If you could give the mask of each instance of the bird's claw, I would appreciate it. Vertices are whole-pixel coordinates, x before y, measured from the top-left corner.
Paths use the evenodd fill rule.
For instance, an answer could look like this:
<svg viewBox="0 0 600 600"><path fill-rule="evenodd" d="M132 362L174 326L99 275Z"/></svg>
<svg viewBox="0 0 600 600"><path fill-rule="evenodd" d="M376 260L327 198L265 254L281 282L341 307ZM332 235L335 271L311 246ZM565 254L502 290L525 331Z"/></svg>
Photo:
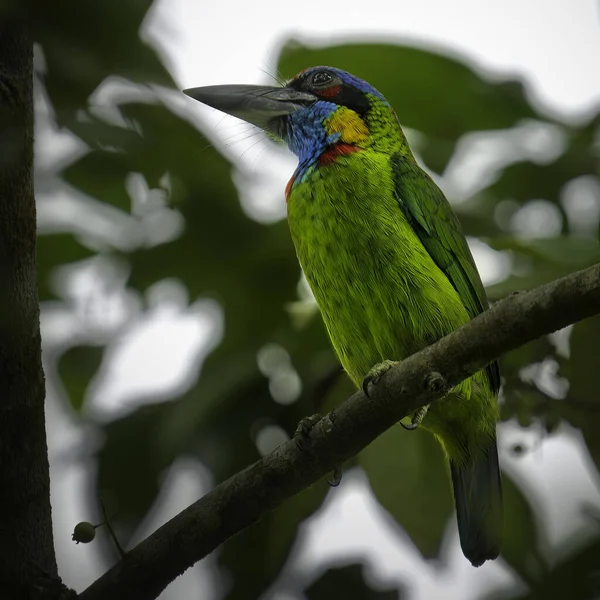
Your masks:
<svg viewBox="0 0 600 600"><path fill-rule="evenodd" d="M327 479L327 482L330 487L338 487L342 480L342 467L340 466L336 466L338 467L335 467L332 473L332 477L331 479Z"/></svg>
<svg viewBox="0 0 600 600"><path fill-rule="evenodd" d="M303 418L298 424L293 436L295 440L296 444L300 451L305 452L309 452L309 446L308 442L311 429L323 418L320 414L315 414L311 416ZM342 479L342 466L338 466L334 468L331 479L327 479L327 483L332 487L337 487L340 483ZM331 413L329 418L332 418L333 413Z"/></svg>
<svg viewBox="0 0 600 600"><path fill-rule="evenodd" d="M399 362L397 361L385 360L371 368L363 380L362 385L362 390L367 397L370 397L369 386L371 385L376 385L382 376L391 368Z"/></svg>
<svg viewBox="0 0 600 600"><path fill-rule="evenodd" d="M422 422L426 415L429 407L429 404L418 409L413 415L410 424L405 424L400 421L401 426L405 429L411 431L417 429Z"/></svg>
<svg viewBox="0 0 600 600"><path fill-rule="evenodd" d="M314 415L301 419L293 435L297 446L300 450L306 452L308 449L308 441L311 429L322 419L322 416L318 414L314 414Z"/></svg>

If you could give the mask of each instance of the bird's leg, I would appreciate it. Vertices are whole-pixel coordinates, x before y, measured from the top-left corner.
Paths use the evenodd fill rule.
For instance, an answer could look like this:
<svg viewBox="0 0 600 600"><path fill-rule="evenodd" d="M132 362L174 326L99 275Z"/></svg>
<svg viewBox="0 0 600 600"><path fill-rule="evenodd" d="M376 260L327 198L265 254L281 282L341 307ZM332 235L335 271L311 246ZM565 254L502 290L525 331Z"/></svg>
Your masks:
<svg viewBox="0 0 600 600"><path fill-rule="evenodd" d="M364 394L368 397L370 397L369 389L369 385L376 385L382 376L391 368L396 365L400 361L385 360L371 368L363 380L362 387Z"/></svg>
<svg viewBox="0 0 600 600"><path fill-rule="evenodd" d="M369 388L370 385L377 385L378 381L385 373L400 361L385 360L370 369L363 381L362 386L363 391L367 397L370 397ZM410 424L400 423L405 430L415 430L421 424L427 413L428 409L428 405L427 405L417 410L413 415Z"/></svg>
<svg viewBox="0 0 600 600"><path fill-rule="evenodd" d="M323 418L320 414L315 414L311 416L303 418L299 423L293 435L297 446L302 452L309 452L309 447L308 442L311 429ZM327 483L332 487L337 487L340 483L342 479L342 466L338 466L333 469L332 479L327 479ZM334 414L330 413L330 419Z"/></svg>
<svg viewBox="0 0 600 600"><path fill-rule="evenodd" d="M426 415L429 407L429 405L425 405L417 410L413 415L410 424L405 424L400 421L400 423L404 429L411 431L417 429L422 422Z"/></svg>

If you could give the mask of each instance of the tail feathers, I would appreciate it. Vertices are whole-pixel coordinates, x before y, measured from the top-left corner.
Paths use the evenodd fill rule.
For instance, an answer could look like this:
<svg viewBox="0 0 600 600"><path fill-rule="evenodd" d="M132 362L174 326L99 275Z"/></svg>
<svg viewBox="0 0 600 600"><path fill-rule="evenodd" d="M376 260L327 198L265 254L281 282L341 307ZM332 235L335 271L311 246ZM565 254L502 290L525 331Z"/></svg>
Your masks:
<svg viewBox="0 0 600 600"><path fill-rule="evenodd" d="M465 557L469 559L473 566L480 566L487 560L493 560L499 555L503 520L502 491L497 448L494 439L493 444L470 459L465 465L459 465L451 460L450 466L453 485L460 541L461 547Z"/></svg>

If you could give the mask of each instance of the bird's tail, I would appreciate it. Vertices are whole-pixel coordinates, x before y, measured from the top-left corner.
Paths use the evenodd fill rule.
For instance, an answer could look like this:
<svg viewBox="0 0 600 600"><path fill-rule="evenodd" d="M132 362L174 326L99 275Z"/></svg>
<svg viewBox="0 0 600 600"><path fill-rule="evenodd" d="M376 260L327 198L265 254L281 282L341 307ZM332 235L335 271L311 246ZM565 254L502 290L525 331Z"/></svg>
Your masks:
<svg viewBox="0 0 600 600"><path fill-rule="evenodd" d="M503 521L502 490L496 441L494 439L492 444L471 457L467 463L460 465L451 460L450 466L454 492L460 542L465 557L469 559L473 566L480 566L487 560L493 560L499 555Z"/></svg>

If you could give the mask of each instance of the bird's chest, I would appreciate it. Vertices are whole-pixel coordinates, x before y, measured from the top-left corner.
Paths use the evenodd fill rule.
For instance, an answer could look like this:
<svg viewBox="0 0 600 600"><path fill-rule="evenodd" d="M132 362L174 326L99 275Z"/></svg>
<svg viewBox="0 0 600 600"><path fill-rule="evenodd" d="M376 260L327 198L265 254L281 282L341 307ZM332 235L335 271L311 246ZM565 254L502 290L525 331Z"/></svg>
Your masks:
<svg viewBox="0 0 600 600"><path fill-rule="evenodd" d="M297 255L320 309L334 346L343 365L355 380L359 380L373 364L385 358L401 358L439 337L439 326L427 324L433 319L439 321L441 308L431 291L436 268L395 200L392 177L384 168L373 171L351 169L336 165L295 184L288 198L288 220Z"/></svg>
<svg viewBox="0 0 600 600"><path fill-rule="evenodd" d="M288 220L291 233L301 265L322 309L326 310L328 303L347 298L362 299L362 292L376 284L376 280L392 276L392 271L397 271L397 260L402 250L397 246L403 233L410 238L412 231L400 212L393 196L393 190L382 181L375 181L366 174L346 173L341 168L329 167L320 172L311 174L301 183L295 186L288 200Z"/></svg>

